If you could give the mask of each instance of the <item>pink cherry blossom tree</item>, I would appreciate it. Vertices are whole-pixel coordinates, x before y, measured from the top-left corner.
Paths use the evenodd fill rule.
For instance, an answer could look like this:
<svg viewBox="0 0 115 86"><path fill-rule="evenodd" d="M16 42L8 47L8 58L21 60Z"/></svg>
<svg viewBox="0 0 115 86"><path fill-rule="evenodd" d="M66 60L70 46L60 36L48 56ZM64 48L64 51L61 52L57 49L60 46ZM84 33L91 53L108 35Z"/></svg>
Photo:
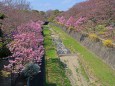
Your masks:
<svg viewBox="0 0 115 86"><path fill-rule="evenodd" d="M68 27L73 27L74 25L75 20L72 16L66 21L65 26Z"/></svg>
<svg viewBox="0 0 115 86"><path fill-rule="evenodd" d="M26 69L27 65L32 64L38 64L38 66L41 64L42 58L44 54L43 39L43 37L41 33L42 31L41 24L37 23L39 22L34 22L32 21L26 24L22 24L21 26L17 27L17 31L16 34L13 35L14 40L9 44L7 45L10 50L12 54L13 55L9 57L9 64L6 66L4 66L5 70L6 70L13 73L20 73L24 71ZM40 70L37 71L40 72ZM34 75L34 72L33 73Z"/></svg>

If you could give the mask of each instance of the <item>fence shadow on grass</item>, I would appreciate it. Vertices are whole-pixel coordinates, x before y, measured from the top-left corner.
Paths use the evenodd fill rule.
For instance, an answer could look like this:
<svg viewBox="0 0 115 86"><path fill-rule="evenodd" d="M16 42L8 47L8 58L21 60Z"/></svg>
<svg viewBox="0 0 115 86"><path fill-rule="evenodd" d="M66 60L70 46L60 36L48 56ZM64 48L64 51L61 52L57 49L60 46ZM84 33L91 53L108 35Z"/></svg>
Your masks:
<svg viewBox="0 0 115 86"><path fill-rule="evenodd" d="M61 86L63 86L63 83L65 83L65 81L63 82L63 77L65 77L63 69L64 70L65 67L65 64L62 63L59 58L49 58L46 63L47 63L47 65L49 65L52 71L52 73L54 73L54 75L57 75L57 77L55 76L49 77L52 78L52 77L54 78L55 77L55 78L60 78L60 80L55 82L55 80L51 83L46 82L46 86L56 86L58 85L61 84ZM46 75L47 76L46 78L48 78L49 75ZM46 70L46 74L47 74L48 71ZM58 70L60 70L59 72ZM66 86L65 84L64 86ZM56 67L54 68L54 67ZM51 66L52 65L52 66ZM56 68L56 69L55 69ZM51 71L50 72L51 72ZM63 72L62 71L63 71ZM56 74L55 74L56 73ZM61 77L61 78L60 77ZM52 80L51 81L52 81Z"/></svg>

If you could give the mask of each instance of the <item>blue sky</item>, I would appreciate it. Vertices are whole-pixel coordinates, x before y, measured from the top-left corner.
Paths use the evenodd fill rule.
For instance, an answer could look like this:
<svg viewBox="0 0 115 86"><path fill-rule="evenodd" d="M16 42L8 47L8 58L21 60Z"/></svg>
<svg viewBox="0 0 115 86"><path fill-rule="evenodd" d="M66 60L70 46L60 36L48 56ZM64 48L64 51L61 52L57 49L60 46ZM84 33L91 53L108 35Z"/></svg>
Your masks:
<svg viewBox="0 0 115 86"><path fill-rule="evenodd" d="M86 0L26 0L29 1L31 4L32 9L43 11L52 10L57 9L62 10L66 10L71 7L76 3L78 3Z"/></svg>

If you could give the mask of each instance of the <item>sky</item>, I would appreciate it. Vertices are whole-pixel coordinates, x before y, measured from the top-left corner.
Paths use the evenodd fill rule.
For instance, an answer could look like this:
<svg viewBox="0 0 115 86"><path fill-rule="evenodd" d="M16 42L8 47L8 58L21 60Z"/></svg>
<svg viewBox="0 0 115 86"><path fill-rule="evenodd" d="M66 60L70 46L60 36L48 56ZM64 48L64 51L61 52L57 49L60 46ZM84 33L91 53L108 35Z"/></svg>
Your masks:
<svg viewBox="0 0 115 86"><path fill-rule="evenodd" d="M41 11L54 10L56 9L65 11L70 8L77 3L84 1L86 0L26 0L30 2L32 9Z"/></svg>

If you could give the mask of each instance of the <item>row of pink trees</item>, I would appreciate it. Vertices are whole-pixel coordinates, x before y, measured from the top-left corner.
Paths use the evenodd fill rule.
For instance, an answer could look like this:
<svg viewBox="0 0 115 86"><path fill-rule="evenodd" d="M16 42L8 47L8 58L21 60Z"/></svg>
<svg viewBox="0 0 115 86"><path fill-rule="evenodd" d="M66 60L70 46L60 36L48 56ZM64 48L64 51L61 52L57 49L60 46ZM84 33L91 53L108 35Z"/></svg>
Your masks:
<svg viewBox="0 0 115 86"><path fill-rule="evenodd" d="M59 15L56 19L57 22L62 25L66 26L67 28L71 28L76 30L79 31L80 29L80 25L81 25L85 22L86 18L87 17L81 17L77 19L76 19L72 16L69 17L69 19L64 18L64 16L59 17Z"/></svg>
<svg viewBox="0 0 115 86"><path fill-rule="evenodd" d="M40 72L40 66L42 58L44 54L43 40L44 40L41 31L42 33L42 30L40 22L41 21L35 22L32 21L26 24L23 24L17 27L17 29L13 36L14 40L10 43L7 45L10 50L12 54L13 55L9 56L9 64L6 66L4 66L5 70L12 73L25 73L23 74L27 77L30 77Z"/></svg>
<svg viewBox="0 0 115 86"><path fill-rule="evenodd" d="M31 20L35 21L39 20L43 20L44 18L44 16L38 11L30 10L30 7L27 6L29 2L28 2L25 0L2 0L2 3L0 0L0 13L4 14L6 17L4 20L0 20L0 24L1 23L3 24L3 28L2 29L4 33L10 35L10 34L15 28L23 23L26 23Z"/></svg>
<svg viewBox="0 0 115 86"><path fill-rule="evenodd" d="M109 25L113 23L114 25L115 19L115 0L85 0L84 2L78 3L77 3L72 7L68 10L63 13L62 15L64 15L67 19L69 16L78 17L83 16L87 16L87 18L95 22L92 23L102 24L106 24Z"/></svg>

